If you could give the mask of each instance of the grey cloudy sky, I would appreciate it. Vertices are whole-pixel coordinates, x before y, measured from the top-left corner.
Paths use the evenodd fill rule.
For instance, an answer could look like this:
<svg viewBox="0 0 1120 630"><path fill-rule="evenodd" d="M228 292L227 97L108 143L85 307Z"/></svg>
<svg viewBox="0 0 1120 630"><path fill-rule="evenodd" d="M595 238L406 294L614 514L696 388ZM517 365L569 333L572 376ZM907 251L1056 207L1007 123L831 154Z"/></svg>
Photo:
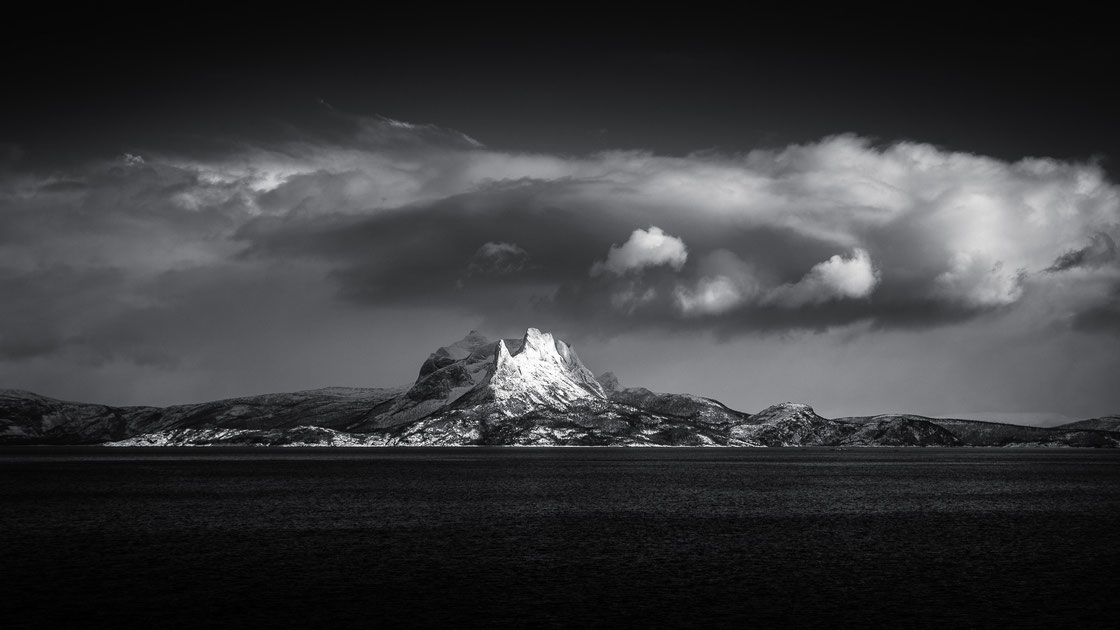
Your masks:
<svg viewBox="0 0 1120 630"><path fill-rule="evenodd" d="M402 40L281 65L286 57L233 48L187 72L161 72L177 55L150 51L146 61L102 84L81 77L9 106L0 142L0 384L59 397L120 404L163 404L329 385L390 386L411 381L427 353L474 330L509 337L535 325L574 343L592 371L615 370L624 384L707 395L749 412L786 399L807 402L831 416L877 412L1043 414L1040 421L1120 411L1120 191L1110 170L1116 125L1083 98L1058 105L1049 91L1096 73L1100 49L1088 45L1048 57L1032 51L1033 73L1011 65L998 82L984 74L1016 57L998 46L966 46L971 70L908 45L894 58L853 42L846 57L805 48L784 56L772 39L751 44L626 41L606 46L562 38L495 49L422 47ZM1009 108L1010 100L1047 76L1043 97ZM915 109L918 84L952 107ZM23 78L34 87L52 62L45 60ZM1027 33L1010 39L1012 49L1036 41ZM103 59L124 59L127 51L107 48ZM849 69L847 83L834 83L837 66ZM897 32L884 46L911 40Z"/></svg>

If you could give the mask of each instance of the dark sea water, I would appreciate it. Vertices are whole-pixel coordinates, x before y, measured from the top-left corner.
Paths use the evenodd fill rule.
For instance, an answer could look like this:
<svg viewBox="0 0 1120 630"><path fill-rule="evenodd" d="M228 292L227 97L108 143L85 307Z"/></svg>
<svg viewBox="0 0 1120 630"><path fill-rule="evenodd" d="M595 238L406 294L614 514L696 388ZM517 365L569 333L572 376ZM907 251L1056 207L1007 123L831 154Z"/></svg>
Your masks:
<svg viewBox="0 0 1120 630"><path fill-rule="evenodd" d="M1116 618L1120 593L1120 453L1098 450L899 449L834 450L818 449L134 449L25 447L0 449L0 627L403 627L1006 627L1010 628L1107 627Z"/></svg>

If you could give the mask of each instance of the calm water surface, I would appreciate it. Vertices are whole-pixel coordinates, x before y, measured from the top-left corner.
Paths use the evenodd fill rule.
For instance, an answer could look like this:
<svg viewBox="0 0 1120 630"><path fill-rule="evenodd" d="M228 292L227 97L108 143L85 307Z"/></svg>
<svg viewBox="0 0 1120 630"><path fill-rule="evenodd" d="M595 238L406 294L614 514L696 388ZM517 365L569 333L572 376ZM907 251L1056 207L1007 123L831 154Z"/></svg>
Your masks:
<svg viewBox="0 0 1120 630"><path fill-rule="evenodd" d="M4 628L108 625L143 627L630 627L1105 627L1114 619L1120 578L1120 453L1098 450L895 449L844 450L788 449L132 449L23 447L0 449L0 570Z"/></svg>

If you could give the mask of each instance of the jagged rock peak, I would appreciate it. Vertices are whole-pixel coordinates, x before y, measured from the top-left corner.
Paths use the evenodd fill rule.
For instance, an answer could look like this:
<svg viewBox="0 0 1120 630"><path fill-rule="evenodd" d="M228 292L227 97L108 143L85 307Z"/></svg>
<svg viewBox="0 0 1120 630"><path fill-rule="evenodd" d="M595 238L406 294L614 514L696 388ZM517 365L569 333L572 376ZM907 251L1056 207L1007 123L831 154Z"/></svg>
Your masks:
<svg viewBox="0 0 1120 630"><path fill-rule="evenodd" d="M591 372L584 366L571 346L536 328L528 328L520 341L519 347L512 348L503 340L499 341L495 354L494 371L487 384L497 400L521 400L560 408L582 399L606 399L606 394Z"/></svg>
<svg viewBox="0 0 1120 630"><path fill-rule="evenodd" d="M576 367L585 369L571 345L553 337L551 333L543 332L535 328L528 328L522 338L520 346L510 354L523 355L536 360L548 362L556 362L566 367Z"/></svg>
<svg viewBox="0 0 1120 630"><path fill-rule="evenodd" d="M430 374L453 363L466 359L486 346L491 343L489 339L472 329L465 337L451 344L441 347L434 351L422 365L418 377L418 382Z"/></svg>

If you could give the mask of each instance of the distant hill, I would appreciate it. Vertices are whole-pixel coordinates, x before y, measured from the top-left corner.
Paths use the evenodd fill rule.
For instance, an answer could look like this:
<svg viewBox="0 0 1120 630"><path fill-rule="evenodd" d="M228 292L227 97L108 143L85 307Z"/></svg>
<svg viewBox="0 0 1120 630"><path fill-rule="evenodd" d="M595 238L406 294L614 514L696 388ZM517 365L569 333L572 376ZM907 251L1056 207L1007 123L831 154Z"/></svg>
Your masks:
<svg viewBox="0 0 1120 630"><path fill-rule="evenodd" d="M1072 422L1054 428L1069 430L1088 430L1116 432L1120 431L1120 416L1115 415Z"/></svg>
<svg viewBox="0 0 1120 630"><path fill-rule="evenodd" d="M1114 446L1117 436L1116 432L1095 430L1069 425L1054 427L1040 427L964 419L932 418L908 414L895 414L874 416L845 418L841 420L860 424L902 418L914 421L925 421L945 429L961 440L963 445L993 447L1016 446L1059 446L1104 447Z"/></svg>

